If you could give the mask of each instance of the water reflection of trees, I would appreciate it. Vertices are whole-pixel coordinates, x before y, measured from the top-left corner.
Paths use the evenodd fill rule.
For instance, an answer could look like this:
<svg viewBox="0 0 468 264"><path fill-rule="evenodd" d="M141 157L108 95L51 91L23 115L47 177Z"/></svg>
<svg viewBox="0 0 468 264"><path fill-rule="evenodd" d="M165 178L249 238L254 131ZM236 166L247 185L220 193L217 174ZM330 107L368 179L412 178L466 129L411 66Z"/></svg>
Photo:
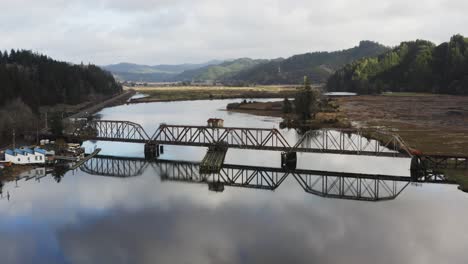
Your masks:
<svg viewBox="0 0 468 264"><path fill-rule="evenodd" d="M68 171L69 169L67 165L65 164L59 164L55 166L53 171L52 174L53 177L57 183L60 183L62 179Z"/></svg>

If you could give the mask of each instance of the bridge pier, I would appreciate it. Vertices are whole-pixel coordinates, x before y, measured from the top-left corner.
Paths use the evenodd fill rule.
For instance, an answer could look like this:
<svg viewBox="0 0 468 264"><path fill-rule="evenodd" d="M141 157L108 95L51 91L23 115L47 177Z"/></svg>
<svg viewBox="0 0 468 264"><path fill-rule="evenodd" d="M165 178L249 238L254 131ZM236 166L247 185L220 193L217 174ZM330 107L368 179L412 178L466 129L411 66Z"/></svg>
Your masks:
<svg viewBox="0 0 468 264"><path fill-rule="evenodd" d="M423 162L420 157L416 156L414 156L411 160L410 173L411 171L411 178L414 180L416 180L426 175L426 169Z"/></svg>
<svg viewBox="0 0 468 264"><path fill-rule="evenodd" d="M217 192L223 192L225 188L223 183L218 180L218 182L208 182L208 186L210 191Z"/></svg>
<svg viewBox="0 0 468 264"><path fill-rule="evenodd" d="M293 170L296 169L297 165L297 153L295 152L283 152L281 155L281 167L284 169L289 169Z"/></svg>
<svg viewBox="0 0 468 264"><path fill-rule="evenodd" d="M208 151L201 163L200 168L200 173L219 173L224 163L225 158L228 148L222 145L214 145L216 146L209 147Z"/></svg>
<svg viewBox="0 0 468 264"><path fill-rule="evenodd" d="M160 155L160 150L159 145L152 143L146 143L144 147L145 159L154 159L159 157Z"/></svg>

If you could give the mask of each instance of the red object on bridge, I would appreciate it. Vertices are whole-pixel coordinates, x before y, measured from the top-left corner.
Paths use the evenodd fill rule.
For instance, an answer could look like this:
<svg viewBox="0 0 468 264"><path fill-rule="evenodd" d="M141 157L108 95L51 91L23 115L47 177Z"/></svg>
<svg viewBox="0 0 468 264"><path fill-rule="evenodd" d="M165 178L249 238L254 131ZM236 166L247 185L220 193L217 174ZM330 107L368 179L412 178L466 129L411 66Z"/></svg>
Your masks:
<svg viewBox="0 0 468 264"><path fill-rule="evenodd" d="M420 156L423 155L423 152L419 150L415 149L412 149L411 147L410 152L411 154L416 156Z"/></svg>

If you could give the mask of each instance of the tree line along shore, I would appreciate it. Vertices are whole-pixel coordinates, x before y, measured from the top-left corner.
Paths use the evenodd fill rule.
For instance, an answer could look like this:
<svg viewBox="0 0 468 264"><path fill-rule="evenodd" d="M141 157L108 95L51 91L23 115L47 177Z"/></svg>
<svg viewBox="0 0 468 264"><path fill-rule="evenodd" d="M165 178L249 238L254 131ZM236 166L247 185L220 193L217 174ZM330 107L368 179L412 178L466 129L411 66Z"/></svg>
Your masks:
<svg viewBox="0 0 468 264"><path fill-rule="evenodd" d="M460 35L454 35L449 42L436 45L428 41L421 40L405 42L394 48L386 48L376 43L363 42L356 48L333 53L312 53L281 60L278 68L274 72L283 76L293 76L296 84L299 74L305 75L308 80L317 81L306 68L313 64L323 70L323 65L334 62L333 71L329 71L327 84L318 87L308 82L305 86L284 85L270 86L256 85L254 81L247 82L248 86L237 87L229 86L215 86L135 87L136 90L148 96L134 99L133 103L163 101L240 98L294 98L294 102L284 100L275 115L286 117L283 126L311 128L327 126L345 126L386 127L397 130L409 138L417 138L419 134L413 131L436 128L434 120L438 120L448 128L444 130L451 138L462 139L459 149L454 148L454 144L442 144L438 151L445 149L450 145L451 150L461 152L465 150L463 130L457 123L466 121L466 112L463 105L450 105L458 100L452 99L447 103L439 105L436 103L428 108L418 108L423 100L412 101L403 98L411 98L414 91L418 99L424 91L430 98L432 93L467 95L468 65L468 40ZM90 105L121 93L123 89L111 74L93 65L77 65L56 61L44 55L22 50L12 50L8 52L0 52L0 78L2 93L0 100L0 146L10 142L13 135L23 135L43 128L45 119L56 120L86 108ZM316 100L319 96L315 94L317 90L324 91L348 91L360 94L377 94L388 93L382 100L364 100L356 104L352 103L359 98L345 100L325 101ZM255 112L270 115L275 111L269 111L265 104L240 104L236 107L229 107L231 111ZM395 105L403 101L413 107L409 112L413 114L413 119L406 116L406 112L401 109L402 117L394 113ZM376 102L386 106L378 112L381 116L372 116L367 113L375 113ZM442 134L433 132L431 138L425 144ZM423 140L419 139L416 145L424 145ZM47 112L52 112L48 117L44 116ZM354 58L347 61L342 57ZM398 98L394 95L406 95ZM430 138L427 133L423 138Z"/></svg>
<svg viewBox="0 0 468 264"><path fill-rule="evenodd" d="M45 119L58 119L69 112L73 113L86 107L91 103L102 101L122 92L122 87L111 74L94 65L75 65L54 60L44 55L25 50L12 50L10 51L0 52L0 81L1 85L0 108L0 147L10 143L14 133L20 138L24 134L43 129L45 125Z"/></svg>

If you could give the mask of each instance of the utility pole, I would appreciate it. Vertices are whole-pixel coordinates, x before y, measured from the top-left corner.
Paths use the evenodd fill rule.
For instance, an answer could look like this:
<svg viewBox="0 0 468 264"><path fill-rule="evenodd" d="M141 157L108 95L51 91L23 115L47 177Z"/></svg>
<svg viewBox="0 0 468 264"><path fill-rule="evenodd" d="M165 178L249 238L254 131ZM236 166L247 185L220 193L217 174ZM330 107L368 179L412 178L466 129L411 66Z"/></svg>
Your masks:
<svg viewBox="0 0 468 264"><path fill-rule="evenodd" d="M16 135L15 128L13 128L13 149L16 149L15 138Z"/></svg>
<svg viewBox="0 0 468 264"><path fill-rule="evenodd" d="M45 129L48 130L48 126L47 117L48 119L47 111L45 113Z"/></svg>
<svg viewBox="0 0 468 264"><path fill-rule="evenodd" d="M39 120L36 121L36 146L40 145L39 144L39 127L40 117Z"/></svg>

